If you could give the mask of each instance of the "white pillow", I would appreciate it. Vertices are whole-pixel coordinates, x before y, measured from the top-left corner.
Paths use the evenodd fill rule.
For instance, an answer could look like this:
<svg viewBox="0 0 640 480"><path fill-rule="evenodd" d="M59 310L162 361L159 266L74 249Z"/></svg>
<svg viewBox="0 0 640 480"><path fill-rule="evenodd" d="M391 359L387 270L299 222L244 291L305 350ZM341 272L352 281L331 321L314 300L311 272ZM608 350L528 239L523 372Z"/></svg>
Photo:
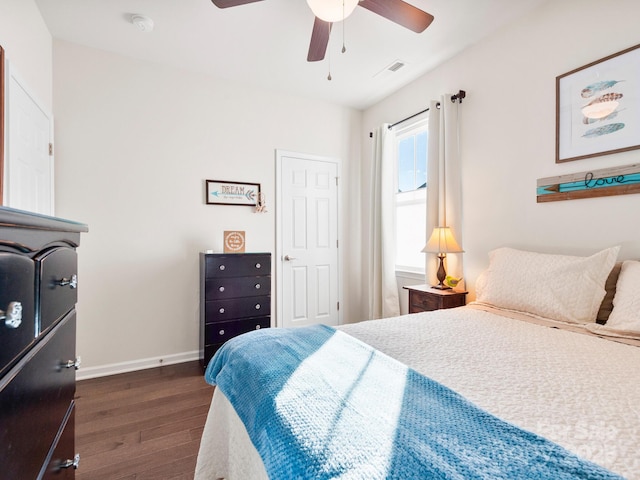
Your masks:
<svg viewBox="0 0 640 480"><path fill-rule="evenodd" d="M490 266L478 279L476 290L476 301L499 307L571 323L584 323L595 322L598 310L605 295L605 282L616 260L620 247L612 247L588 257L568 256L530 252L504 247L489 252Z"/></svg>
<svg viewBox="0 0 640 480"><path fill-rule="evenodd" d="M616 292L613 301L613 309L606 324L607 327L618 330L633 331L640 332L640 261L627 261L623 262L621 272L616 285Z"/></svg>

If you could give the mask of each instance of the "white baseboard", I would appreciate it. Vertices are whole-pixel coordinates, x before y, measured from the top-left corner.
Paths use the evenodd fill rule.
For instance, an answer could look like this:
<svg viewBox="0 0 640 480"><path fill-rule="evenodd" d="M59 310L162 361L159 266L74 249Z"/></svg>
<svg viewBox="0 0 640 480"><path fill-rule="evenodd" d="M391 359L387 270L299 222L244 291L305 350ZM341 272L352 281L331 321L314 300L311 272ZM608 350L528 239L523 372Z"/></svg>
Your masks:
<svg viewBox="0 0 640 480"><path fill-rule="evenodd" d="M76 379L81 380L106 376L163 366L197 360L199 359L199 351L183 353L124 362L93 367L81 367L76 373Z"/></svg>

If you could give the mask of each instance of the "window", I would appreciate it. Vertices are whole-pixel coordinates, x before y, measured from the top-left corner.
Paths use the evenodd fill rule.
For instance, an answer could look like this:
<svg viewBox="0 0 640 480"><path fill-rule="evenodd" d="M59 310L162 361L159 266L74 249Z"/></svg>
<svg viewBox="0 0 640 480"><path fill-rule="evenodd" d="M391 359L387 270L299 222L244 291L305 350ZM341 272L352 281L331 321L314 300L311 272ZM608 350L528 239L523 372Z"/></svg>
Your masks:
<svg viewBox="0 0 640 480"><path fill-rule="evenodd" d="M396 270L409 272L424 273L425 269L425 255L421 251L426 242L426 199L427 177L428 136L427 129L428 123L427 119L422 119L396 131L396 197L395 202L396 224Z"/></svg>

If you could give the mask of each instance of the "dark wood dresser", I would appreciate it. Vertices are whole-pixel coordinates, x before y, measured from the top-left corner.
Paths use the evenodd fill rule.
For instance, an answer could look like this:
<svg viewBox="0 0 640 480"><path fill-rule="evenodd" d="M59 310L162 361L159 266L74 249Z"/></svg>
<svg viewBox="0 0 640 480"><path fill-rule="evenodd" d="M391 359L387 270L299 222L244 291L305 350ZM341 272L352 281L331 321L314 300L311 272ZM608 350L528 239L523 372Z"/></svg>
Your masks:
<svg viewBox="0 0 640 480"><path fill-rule="evenodd" d="M76 314L75 307L78 285L76 248L79 244L81 232L88 231L86 225L55 218L0 207L0 479L74 479L79 457L75 454L74 435L74 415L75 371L79 364L76 354Z"/></svg>
<svg viewBox="0 0 640 480"><path fill-rule="evenodd" d="M222 254L200 253L200 321L201 325L200 346L200 355L201 363L205 367L218 348L227 340L243 333L262 328L270 327L271 293L271 253Z"/></svg>

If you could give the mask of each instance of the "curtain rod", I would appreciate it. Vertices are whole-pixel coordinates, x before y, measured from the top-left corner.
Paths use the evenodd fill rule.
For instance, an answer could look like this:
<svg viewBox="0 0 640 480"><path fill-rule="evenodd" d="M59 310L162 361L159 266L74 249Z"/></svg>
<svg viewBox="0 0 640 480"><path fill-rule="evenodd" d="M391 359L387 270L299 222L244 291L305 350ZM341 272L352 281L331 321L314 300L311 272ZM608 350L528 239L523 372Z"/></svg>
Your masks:
<svg viewBox="0 0 640 480"><path fill-rule="evenodd" d="M407 117L403 119L388 126L388 129L392 129L394 127L411 119L429 111L429 108L427 108L423 110ZM440 104L439 101L436 105L436 108L440 108Z"/></svg>
<svg viewBox="0 0 640 480"><path fill-rule="evenodd" d="M404 122L420 115L429 111L431 109L427 108L426 109L411 115L388 126L389 130L398 125ZM373 139L373 132L369 132L369 137ZM435 105L438 109L440 108L440 104L439 102Z"/></svg>
<svg viewBox="0 0 640 480"><path fill-rule="evenodd" d="M404 122L429 111L429 107L423 110L407 117L399 121L392 124L387 127L390 129ZM455 103L457 99L460 104L465 97L466 99L466 93L464 90L460 90L457 94L451 96L452 103ZM440 104L439 101L436 105L436 108L440 109ZM373 132L371 131L369 135L371 139L373 136Z"/></svg>

